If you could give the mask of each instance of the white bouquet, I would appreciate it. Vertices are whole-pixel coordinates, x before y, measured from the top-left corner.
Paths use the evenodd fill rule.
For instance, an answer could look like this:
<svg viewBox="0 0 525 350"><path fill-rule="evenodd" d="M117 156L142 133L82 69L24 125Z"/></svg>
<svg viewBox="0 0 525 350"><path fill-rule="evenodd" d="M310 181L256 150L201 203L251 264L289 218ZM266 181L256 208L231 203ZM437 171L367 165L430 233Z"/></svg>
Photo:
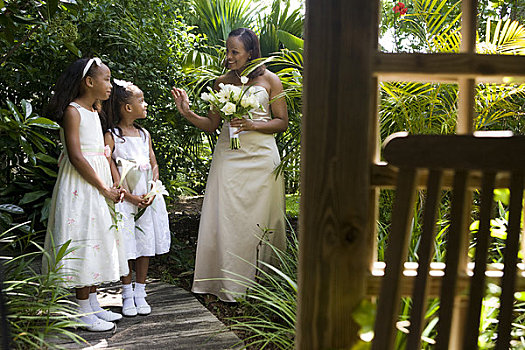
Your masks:
<svg viewBox="0 0 525 350"><path fill-rule="evenodd" d="M259 102L251 86L245 89L245 85L248 81L248 77L242 75L241 80L242 85L241 87L230 84L219 83L220 91L214 91L208 87L209 93L205 92L201 94L201 99L206 102L210 103L210 109L214 109L220 114L222 118L229 122L235 118L241 118L245 117L252 118L252 112L257 109L262 107ZM237 149L241 147L238 133L237 135L238 128L229 126L230 140L230 149Z"/></svg>

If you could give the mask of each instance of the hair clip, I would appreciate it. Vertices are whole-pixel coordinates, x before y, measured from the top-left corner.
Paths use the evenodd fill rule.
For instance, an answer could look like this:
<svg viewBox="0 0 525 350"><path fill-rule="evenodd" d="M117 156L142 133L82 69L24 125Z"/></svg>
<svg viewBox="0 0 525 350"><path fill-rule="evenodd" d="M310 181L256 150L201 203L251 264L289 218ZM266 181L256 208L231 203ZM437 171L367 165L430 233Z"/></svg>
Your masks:
<svg viewBox="0 0 525 350"><path fill-rule="evenodd" d="M83 79L86 75L93 63L94 62L95 62L97 66L101 66L102 62L100 58L96 57L89 59L83 71L82 78Z"/></svg>
<svg viewBox="0 0 525 350"><path fill-rule="evenodd" d="M113 79L114 84L115 84L124 88L125 89L126 89L130 86L134 84L133 83L128 81L116 79Z"/></svg>

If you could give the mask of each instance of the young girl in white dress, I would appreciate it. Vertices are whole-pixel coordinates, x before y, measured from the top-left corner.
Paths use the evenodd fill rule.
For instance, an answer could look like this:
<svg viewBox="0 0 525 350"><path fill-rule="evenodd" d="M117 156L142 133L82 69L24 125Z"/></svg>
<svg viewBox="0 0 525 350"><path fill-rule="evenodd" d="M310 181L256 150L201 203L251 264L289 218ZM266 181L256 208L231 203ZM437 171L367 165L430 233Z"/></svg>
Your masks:
<svg viewBox="0 0 525 350"><path fill-rule="evenodd" d="M125 316L146 315L151 312L151 308L146 301L145 285L150 257L169 252L171 238L169 228L168 216L164 200L161 194L148 198L144 198L151 188L150 181L156 182L159 178L159 172L149 132L136 123L136 119L145 119L147 115L147 104L144 99L143 93L135 84L115 79L111 97L104 103L103 108L108 120L108 130L105 135L105 143L111 148L113 161L111 166L113 177L116 183L121 183L126 190L123 203L119 204L117 209L122 215L122 228L130 270L130 274L122 278L123 289L122 293L123 303L122 311ZM136 275L135 288L132 289L131 263L135 259L135 269ZM121 182L120 177L124 168L132 164L132 168ZM141 215L137 215L140 211L144 211Z"/></svg>
<svg viewBox="0 0 525 350"><path fill-rule="evenodd" d="M62 265L61 271L64 275L64 285L76 288L76 301L79 306L80 320L89 331L106 331L114 328L114 322L123 316L101 308L96 297L96 286L104 282L116 281L129 273L119 232L115 228L108 203L122 200L123 192L112 186L112 179L98 110L101 100L106 100L111 94L110 69L97 58L77 60L68 67L58 80L46 114L60 124L60 138L64 148L59 160L59 171L53 192L44 249L49 253L50 262L45 255L43 262L43 271L47 272L58 263ZM69 241L74 250L59 262L55 261L56 252Z"/></svg>

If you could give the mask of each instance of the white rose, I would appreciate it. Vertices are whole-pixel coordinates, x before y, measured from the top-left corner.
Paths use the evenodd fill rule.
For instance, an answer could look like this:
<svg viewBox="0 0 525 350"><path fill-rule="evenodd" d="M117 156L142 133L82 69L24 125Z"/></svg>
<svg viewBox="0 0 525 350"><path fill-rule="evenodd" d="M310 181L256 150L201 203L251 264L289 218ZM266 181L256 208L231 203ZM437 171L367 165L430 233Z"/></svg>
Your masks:
<svg viewBox="0 0 525 350"><path fill-rule="evenodd" d="M249 98L249 101L248 101L252 108L255 109L259 107L259 102L256 96L255 95L251 95Z"/></svg>
<svg viewBox="0 0 525 350"><path fill-rule="evenodd" d="M246 97L246 96L242 98L240 102L240 105L245 108L249 107L252 105L249 102L249 97Z"/></svg>
<svg viewBox="0 0 525 350"><path fill-rule="evenodd" d="M226 115L230 115L236 112L236 105L230 102L227 102L221 109L222 112Z"/></svg>
<svg viewBox="0 0 525 350"><path fill-rule="evenodd" d="M247 83L248 83L249 79L247 76L242 76L241 75L240 80L243 85Z"/></svg>
<svg viewBox="0 0 525 350"><path fill-rule="evenodd" d="M248 96L243 98L241 102L241 105L245 108L251 107L252 108L257 108L259 104L255 96L254 95L250 95Z"/></svg>

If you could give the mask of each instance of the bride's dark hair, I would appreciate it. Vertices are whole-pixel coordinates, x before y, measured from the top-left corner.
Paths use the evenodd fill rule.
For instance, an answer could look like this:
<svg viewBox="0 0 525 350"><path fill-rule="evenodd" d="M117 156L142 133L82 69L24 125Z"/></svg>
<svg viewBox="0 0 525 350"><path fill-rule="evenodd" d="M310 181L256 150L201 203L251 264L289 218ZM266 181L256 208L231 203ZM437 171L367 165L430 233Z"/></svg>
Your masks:
<svg viewBox="0 0 525 350"><path fill-rule="evenodd" d="M90 58L83 58L77 60L68 66L65 71L61 74L56 83L53 90L53 94L48 105L44 111L44 116L55 121L59 124L62 125L63 116L66 108L72 101L80 95L81 91L81 83L84 78L82 75L84 69ZM98 65L92 64L85 76L94 76L94 75L98 69ZM100 103L98 100L93 106L96 110L100 110Z"/></svg>
<svg viewBox="0 0 525 350"><path fill-rule="evenodd" d="M256 34L251 30L247 28L237 28L229 33L228 37L239 37L246 51L250 52L249 62L254 59L261 58L261 53L259 40ZM261 65L249 74L248 73L248 78L252 79L263 74L266 68L264 65ZM225 61L226 68L228 66L227 61Z"/></svg>

